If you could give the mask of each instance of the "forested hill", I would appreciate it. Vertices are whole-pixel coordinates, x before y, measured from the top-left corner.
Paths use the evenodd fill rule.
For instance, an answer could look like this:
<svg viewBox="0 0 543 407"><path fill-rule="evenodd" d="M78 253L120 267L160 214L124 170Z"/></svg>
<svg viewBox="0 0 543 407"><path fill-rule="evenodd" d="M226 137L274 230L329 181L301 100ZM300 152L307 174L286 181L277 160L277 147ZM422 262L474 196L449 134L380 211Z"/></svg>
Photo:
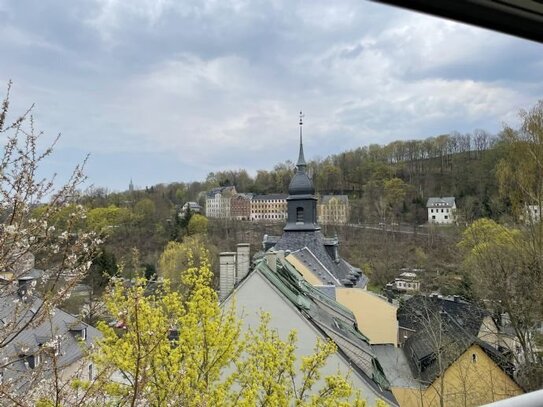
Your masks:
<svg viewBox="0 0 543 407"><path fill-rule="evenodd" d="M429 196L456 196L461 219L468 221L484 216L498 218L507 212L505 204L499 198L494 172L496 165L503 153L498 138L483 131L477 131L472 134L461 134L457 133L419 140L395 141L383 146L374 144L330 156L322 160L309 162L309 167L318 193L348 194L351 200L353 222L397 221L416 224L426 220L425 203ZM172 216L173 212L188 200L204 203L204 192L216 186L235 185L238 192L271 193L286 193L295 165L288 161L277 165L271 170L259 170L255 177L251 177L245 169L224 171L209 174L203 182L160 184L132 192L112 193L100 188L90 191L84 198L84 202L94 208L112 205L136 208L143 199L152 202L157 221L164 221Z"/></svg>
<svg viewBox="0 0 543 407"><path fill-rule="evenodd" d="M456 196L460 224L466 224L479 217L501 218L509 215L509 209L499 194L495 173L498 163L506 152L505 142L482 131L471 135L452 134L429 138L425 140L396 141L383 146L372 145L330 156L323 160L310 162L309 166L318 194L349 194L351 210L351 223L399 223L419 225L427 222L426 200L432 196ZM130 248L137 248L144 267L151 273L156 269L159 257L169 241L184 241L191 238L190 228L179 214L185 201L199 201L202 206L205 202L205 191L217 186L234 185L238 191L259 193L286 192L294 170L293 162L277 164L272 170L260 170L253 179L245 170L211 172L203 182L162 184L130 191L111 193L104 189L94 189L83 196L80 202L89 208L85 227L107 234L107 238L101 255L96 262L100 275L105 269L108 274L116 272L115 262L123 263L127 274L130 268ZM232 250L238 238L236 232L243 229L244 240L251 234L251 243L257 247L262 235L270 232L270 225L238 225L233 222L218 224L209 224L205 245L213 252ZM357 246L347 250L353 253L366 253L362 258L349 258L358 265L382 257L378 252L369 253L369 246L363 248ZM397 269L388 264L383 270L388 271ZM451 262L437 257L435 261Z"/></svg>

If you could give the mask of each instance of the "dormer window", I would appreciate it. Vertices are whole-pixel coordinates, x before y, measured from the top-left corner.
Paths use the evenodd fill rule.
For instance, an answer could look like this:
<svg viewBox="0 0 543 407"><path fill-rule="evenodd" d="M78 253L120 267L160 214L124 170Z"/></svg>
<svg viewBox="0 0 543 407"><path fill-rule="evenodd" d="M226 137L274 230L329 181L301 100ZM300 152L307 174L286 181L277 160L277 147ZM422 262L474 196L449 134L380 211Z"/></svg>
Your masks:
<svg viewBox="0 0 543 407"><path fill-rule="evenodd" d="M41 361L41 357L40 354L36 354L32 355L29 355L25 357L25 363L30 369L34 369L39 366Z"/></svg>
<svg viewBox="0 0 543 407"><path fill-rule="evenodd" d="M70 328L70 331L74 336L77 339L84 341L87 339L87 327L82 323L80 323Z"/></svg>

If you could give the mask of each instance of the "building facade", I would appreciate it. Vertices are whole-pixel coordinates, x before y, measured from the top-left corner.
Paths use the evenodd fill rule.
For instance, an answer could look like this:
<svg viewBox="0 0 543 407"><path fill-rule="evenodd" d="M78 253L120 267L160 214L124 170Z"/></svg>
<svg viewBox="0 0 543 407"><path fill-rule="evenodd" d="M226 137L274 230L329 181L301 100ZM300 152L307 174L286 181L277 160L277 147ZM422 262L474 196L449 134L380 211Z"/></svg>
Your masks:
<svg viewBox="0 0 543 407"><path fill-rule="evenodd" d="M319 224L338 225L348 224L350 211L349 210L349 201L347 195L324 195L320 197L317 207L318 214L317 217Z"/></svg>
<svg viewBox="0 0 543 407"><path fill-rule="evenodd" d="M253 221L282 222L287 218L287 194L269 194L267 195L255 195L250 201L250 220Z"/></svg>
<svg viewBox="0 0 543 407"><path fill-rule="evenodd" d="M246 193L239 193L232 196L230 202L230 215L232 219L239 220L249 220L251 216L251 201L254 194Z"/></svg>
<svg viewBox="0 0 543 407"><path fill-rule="evenodd" d="M206 197L206 204L205 213L208 218L219 218L226 219L230 218L230 211L231 197L237 194L237 192L234 186L228 186L224 187L218 187L211 190L207 192Z"/></svg>
<svg viewBox="0 0 543 407"><path fill-rule="evenodd" d="M453 224L456 220L456 206L454 197L430 197L427 202L428 218L428 222L432 224Z"/></svg>

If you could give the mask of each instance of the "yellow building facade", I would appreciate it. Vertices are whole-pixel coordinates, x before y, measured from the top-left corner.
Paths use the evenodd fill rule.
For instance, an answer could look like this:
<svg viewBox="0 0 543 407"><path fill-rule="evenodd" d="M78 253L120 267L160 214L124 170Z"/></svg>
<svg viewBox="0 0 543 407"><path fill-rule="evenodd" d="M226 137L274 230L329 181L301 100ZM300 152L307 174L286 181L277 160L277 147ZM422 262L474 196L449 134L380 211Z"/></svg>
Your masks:
<svg viewBox="0 0 543 407"><path fill-rule="evenodd" d="M438 376L429 387L409 388L393 387L392 392L402 407L429 407L440 406L442 398L446 407L457 407L478 406L522 394L523 390L495 363L479 345L473 344L454 362L447 368L442 376Z"/></svg>

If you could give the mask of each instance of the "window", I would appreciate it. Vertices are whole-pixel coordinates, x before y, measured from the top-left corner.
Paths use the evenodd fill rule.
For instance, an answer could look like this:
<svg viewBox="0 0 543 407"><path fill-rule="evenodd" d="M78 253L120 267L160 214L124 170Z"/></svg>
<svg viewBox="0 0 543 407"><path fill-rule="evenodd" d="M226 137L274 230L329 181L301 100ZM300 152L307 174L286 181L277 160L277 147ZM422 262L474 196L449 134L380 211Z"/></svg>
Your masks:
<svg viewBox="0 0 543 407"><path fill-rule="evenodd" d="M444 219L447 220L448 218L447 214L446 216L445 214Z"/></svg>
<svg viewBox="0 0 543 407"><path fill-rule="evenodd" d="M474 352L472 355L472 363L476 363L477 361L477 356Z"/></svg>
<svg viewBox="0 0 543 407"><path fill-rule="evenodd" d="M435 220L436 218L435 214L434 216L433 214L432 219Z"/></svg>
<svg viewBox="0 0 543 407"><path fill-rule="evenodd" d="M304 216L303 211L304 211L302 207L297 207L296 210L296 223L303 223L304 221Z"/></svg>

